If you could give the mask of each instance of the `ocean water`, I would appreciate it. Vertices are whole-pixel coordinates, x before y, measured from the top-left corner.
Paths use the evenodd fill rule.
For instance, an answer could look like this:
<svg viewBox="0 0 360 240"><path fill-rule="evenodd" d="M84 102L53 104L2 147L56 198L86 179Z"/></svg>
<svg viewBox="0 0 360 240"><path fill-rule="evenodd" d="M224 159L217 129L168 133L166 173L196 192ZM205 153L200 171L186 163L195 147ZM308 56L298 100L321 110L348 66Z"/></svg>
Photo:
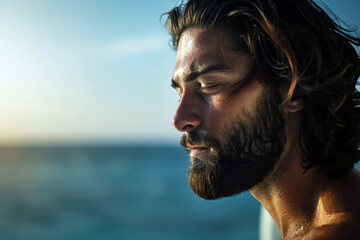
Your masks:
<svg viewBox="0 0 360 240"><path fill-rule="evenodd" d="M194 195L188 186L186 173L189 162L187 155L180 147L158 146L93 146L32 147L0 148L0 239L8 240L59 240L68 239L105 240L120 239L127 240L150 239L182 240L243 239L247 240L258 239L259 203L247 193L234 197L211 201L203 200Z"/></svg>

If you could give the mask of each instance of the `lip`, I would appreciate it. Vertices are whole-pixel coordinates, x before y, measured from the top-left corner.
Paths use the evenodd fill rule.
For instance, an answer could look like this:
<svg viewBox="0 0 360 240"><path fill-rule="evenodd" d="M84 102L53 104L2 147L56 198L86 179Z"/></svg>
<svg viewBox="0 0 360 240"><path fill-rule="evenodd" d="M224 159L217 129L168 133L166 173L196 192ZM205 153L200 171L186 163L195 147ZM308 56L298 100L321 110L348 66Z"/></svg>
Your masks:
<svg viewBox="0 0 360 240"><path fill-rule="evenodd" d="M190 148L189 146L190 152L190 157L197 157L206 152L207 152L208 148L207 147L199 146L191 146Z"/></svg>

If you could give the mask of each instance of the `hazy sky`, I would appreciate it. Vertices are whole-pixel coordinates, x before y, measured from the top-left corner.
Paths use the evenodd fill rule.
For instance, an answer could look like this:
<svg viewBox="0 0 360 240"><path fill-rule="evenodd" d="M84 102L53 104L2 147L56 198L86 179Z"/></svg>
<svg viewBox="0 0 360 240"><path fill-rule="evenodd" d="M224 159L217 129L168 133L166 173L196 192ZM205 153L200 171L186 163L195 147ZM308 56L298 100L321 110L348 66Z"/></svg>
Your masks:
<svg viewBox="0 0 360 240"><path fill-rule="evenodd" d="M178 95L169 87L175 60L175 53L169 48L169 35L159 22L160 15L176 5L177 0L58 0L0 0L0 144L21 142L106 141L132 141L178 142L180 135L172 128L171 119L177 105ZM351 25L360 25L360 0L326 0L325 2L344 20Z"/></svg>

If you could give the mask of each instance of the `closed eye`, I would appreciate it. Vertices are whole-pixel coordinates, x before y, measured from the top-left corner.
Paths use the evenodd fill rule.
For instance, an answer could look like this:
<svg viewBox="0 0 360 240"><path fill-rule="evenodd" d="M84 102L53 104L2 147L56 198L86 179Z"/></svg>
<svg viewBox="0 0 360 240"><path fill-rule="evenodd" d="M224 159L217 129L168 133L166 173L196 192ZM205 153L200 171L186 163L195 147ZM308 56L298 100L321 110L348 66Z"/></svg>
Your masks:
<svg viewBox="0 0 360 240"><path fill-rule="evenodd" d="M202 87L202 89L212 89L217 87L221 84L216 84L214 85Z"/></svg>
<svg viewBox="0 0 360 240"><path fill-rule="evenodd" d="M204 93L210 93L215 90L219 87L220 87L220 84L212 84L214 85L202 86L200 89L200 91Z"/></svg>

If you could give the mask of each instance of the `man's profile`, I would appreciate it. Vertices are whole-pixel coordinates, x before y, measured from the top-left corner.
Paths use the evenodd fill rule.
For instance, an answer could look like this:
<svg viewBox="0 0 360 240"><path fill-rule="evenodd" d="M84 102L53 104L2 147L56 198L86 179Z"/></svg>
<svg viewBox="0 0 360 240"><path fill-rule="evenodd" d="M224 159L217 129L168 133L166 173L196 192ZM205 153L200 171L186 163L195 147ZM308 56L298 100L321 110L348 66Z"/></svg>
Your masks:
<svg viewBox="0 0 360 240"><path fill-rule="evenodd" d="M173 122L176 129L184 133L180 144L190 153L189 184L195 194L208 200L231 196L247 190L260 202L271 215L281 230L283 239L360 239L360 172L353 166L360 159L359 142L360 116L359 111L360 97L356 87L360 71L360 58L354 47L360 46L360 39L356 37L333 21L324 10L311 0L190 0L167 13L167 24L177 56L172 83L181 98Z"/></svg>

